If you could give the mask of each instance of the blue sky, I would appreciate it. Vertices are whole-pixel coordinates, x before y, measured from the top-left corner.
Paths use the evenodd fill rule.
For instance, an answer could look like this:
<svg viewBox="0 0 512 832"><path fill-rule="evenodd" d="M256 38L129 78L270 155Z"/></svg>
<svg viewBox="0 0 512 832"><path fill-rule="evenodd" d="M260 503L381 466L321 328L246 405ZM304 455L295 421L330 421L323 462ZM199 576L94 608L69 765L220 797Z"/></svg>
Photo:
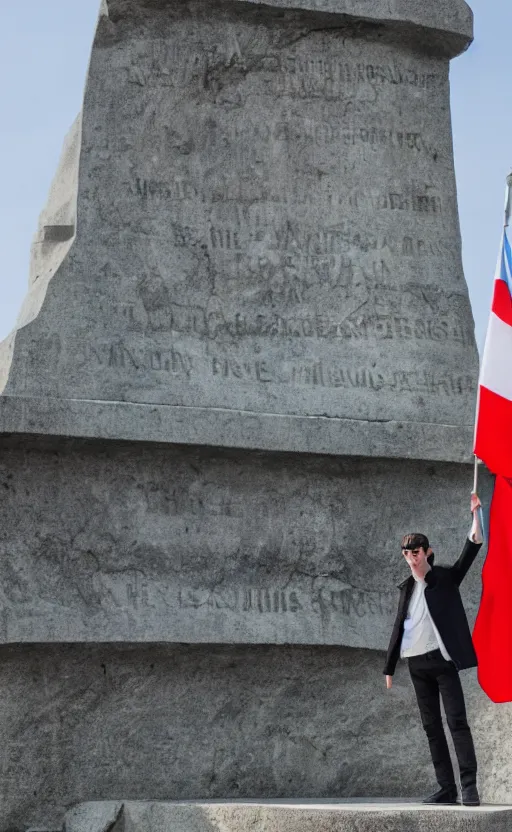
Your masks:
<svg viewBox="0 0 512 832"><path fill-rule="evenodd" d="M16 3L0 0L0 152L4 193L0 208L0 243L2 254L0 273L0 338L4 337L13 326L27 287L30 243L57 164L63 139L80 107L99 0L26 0ZM512 107L509 72L510 34L512 30L512 0L473 0L476 22L476 40L470 50L452 64L452 101L457 172L465 270L471 296L480 347L484 338L502 222L505 179L512 166Z"/></svg>

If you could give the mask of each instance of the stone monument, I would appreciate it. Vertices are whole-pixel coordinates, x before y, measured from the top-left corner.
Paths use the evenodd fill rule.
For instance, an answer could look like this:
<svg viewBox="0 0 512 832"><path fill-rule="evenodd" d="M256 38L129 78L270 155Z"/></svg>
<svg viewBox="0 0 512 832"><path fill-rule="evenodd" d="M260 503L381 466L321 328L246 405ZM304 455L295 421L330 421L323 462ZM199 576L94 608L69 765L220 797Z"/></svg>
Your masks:
<svg viewBox="0 0 512 832"><path fill-rule="evenodd" d="M448 61L466 48L472 37L472 14L463 0L266 0L102 0L82 111L69 135L33 247L29 292L15 331L0 347L2 606L0 829L59 824L67 807L88 800L414 796L431 775L428 754L404 673L389 697L383 687L382 662L402 571L397 540L404 530L427 529L438 551L454 557L467 533L473 413L478 363L470 304L462 270L449 104ZM473 613L478 596L478 574L467 585Z"/></svg>

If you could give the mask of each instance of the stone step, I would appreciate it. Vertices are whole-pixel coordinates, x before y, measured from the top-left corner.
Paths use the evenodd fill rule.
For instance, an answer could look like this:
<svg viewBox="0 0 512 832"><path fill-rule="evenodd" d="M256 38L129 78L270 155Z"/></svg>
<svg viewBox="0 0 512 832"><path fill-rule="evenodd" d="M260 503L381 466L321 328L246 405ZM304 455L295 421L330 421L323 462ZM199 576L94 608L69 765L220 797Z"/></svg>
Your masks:
<svg viewBox="0 0 512 832"><path fill-rule="evenodd" d="M254 832L366 832L460 832L512 832L512 805L486 805L476 808L427 806L410 801L366 799L344 800L303 800L185 801L173 802L151 801L121 801L91 802L80 804L66 814L64 829L68 832L180 832L240 832L247 830Z"/></svg>

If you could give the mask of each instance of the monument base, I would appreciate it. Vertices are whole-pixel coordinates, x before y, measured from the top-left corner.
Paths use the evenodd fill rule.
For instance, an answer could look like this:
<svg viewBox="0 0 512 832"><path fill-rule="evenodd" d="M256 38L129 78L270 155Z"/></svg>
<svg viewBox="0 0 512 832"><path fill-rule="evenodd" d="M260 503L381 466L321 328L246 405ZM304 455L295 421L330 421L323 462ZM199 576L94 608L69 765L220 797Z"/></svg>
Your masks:
<svg viewBox="0 0 512 832"><path fill-rule="evenodd" d="M119 832L127 827L133 832L166 832L171 829L178 829L182 832L210 832L219 828L226 832L239 832L244 828L284 832L308 832L312 827L317 832L343 832L357 828L358 832L371 832L382 827L389 832L408 832L412 828L419 832L437 830L459 830L481 832L488 829L497 832L508 830L512 821L512 806L489 805L476 808L457 807L433 807L406 801L290 801L196 802L187 803L123 801L81 804L68 813L65 822L66 832Z"/></svg>
<svg viewBox="0 0 512 832"><path fill-rule="evenodd" d="M7 645L0 648L1 734L5 769L0 788L0 830L58 829L67 808L81 804L113 807L112 801L128 794L142 807L149 801L180 801L171 807L198 800L221 809L218 801L234 800L233 807L263 805L270 796L280 805L312 804L359 798L419 799L435 787L433 771L407 668L399 666L391 692L385 690L382 652L339 647L171 645ZM511 755L509 738L512 713L508 705L496 710L477 685L474 671L462 675L480 769L479 787L484 802L510 802Z"/></svg>

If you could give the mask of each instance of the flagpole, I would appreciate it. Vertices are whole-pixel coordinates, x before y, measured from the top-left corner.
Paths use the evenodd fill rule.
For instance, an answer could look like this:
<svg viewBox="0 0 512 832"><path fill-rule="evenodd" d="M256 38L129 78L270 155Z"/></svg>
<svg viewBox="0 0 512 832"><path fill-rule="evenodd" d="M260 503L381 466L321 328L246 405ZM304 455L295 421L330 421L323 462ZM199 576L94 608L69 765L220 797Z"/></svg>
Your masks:
<svg viewBox="0 0 512 832"><path fill-rule="evenodd" d="M507 185L505 206L504 227L505 229L509 226L512 213L512 171L508 176L506 181Z"/></svg>
<svg viewBox="0 0 512 832"><path fill-rule="evenodd" d="M478 491L478 471L479 461L475 454L474 461L474 472L473 489L472 493L477 495Z"/></svg>

